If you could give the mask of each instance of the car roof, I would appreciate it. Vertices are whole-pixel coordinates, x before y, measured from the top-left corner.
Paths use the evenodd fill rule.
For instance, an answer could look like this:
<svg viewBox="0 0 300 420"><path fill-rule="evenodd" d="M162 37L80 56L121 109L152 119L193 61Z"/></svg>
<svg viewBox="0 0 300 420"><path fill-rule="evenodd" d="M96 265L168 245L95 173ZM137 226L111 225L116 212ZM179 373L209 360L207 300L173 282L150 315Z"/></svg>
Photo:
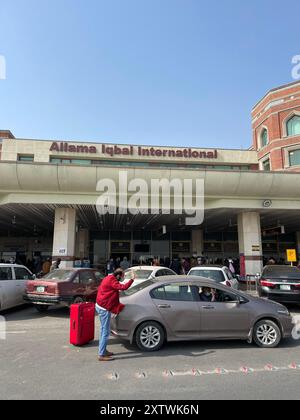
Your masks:
<svg viewBox="0 0 300 420"><path fill-rule="evenodd" d="M294 266L288 265L268 265L263 268L263 272L279 272L277 273L284 272L300 272L299 268Z"/></svg>
<svg viewBox="0 0 300 420"><path fill-rule="evenodd" d="M160 269L167 269L171 271L174 271L170 269L171 268L160 266L136 266L129 268L124 271L139 270L147 270L156 271Z"/></svg>
<svg viewBox="0 0 300 420"><path fill-rule="evenodd" d="M0 263L0 267L16 267L27 268L26 266L18 264L4 263Z"/></svg>
<svg viewBox="0 0 300 420"><path fill-rule="evenodd" d="M191 268L191 270L195 270L195 269L199 270L210 269L216 270L226 268L226 266L218 265L202 265L200 266L196 266Z"/></svg>
<svg viewBox="0 0 300 420"><path fill-rule="evenodd" d="M59 268L52 271L52 272L57 271L76 271L89 270L96 271L98 270L94 268L82 267L71 267L69 268Z"/></svg>
<svg viewBox="0 0 300 420"><path fill-rule="evenodd" d="M188 275L174 275L172 276L167 276L159 277L153 280L153 283L157 284L172 283L176 283L184 281L192 281L197 283L201 282L204 286L215 288L216 286L216 282L205 277L196 276Z"/></svg>

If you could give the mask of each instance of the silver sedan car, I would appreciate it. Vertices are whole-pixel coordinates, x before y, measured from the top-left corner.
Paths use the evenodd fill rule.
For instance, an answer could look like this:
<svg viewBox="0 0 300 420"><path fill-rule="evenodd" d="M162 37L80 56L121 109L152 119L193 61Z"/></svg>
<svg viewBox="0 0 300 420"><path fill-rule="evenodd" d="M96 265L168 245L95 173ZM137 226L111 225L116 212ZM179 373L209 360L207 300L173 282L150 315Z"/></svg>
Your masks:
<svg viewBox="0 0 300 420"><path fill-rule="evenodd" d="M159 350L166 341L209 340L244 340L250 343L254 341L259 347L272 348L278 346L282 339L291 336L293 327L292 318L286 308L280 304L251 296L228 287L203 278L186 276L172 276L154 280L148 280L124 292L120 301L127 306L111 323L112 334L135 344L143 351L150 352Z"/></svg>

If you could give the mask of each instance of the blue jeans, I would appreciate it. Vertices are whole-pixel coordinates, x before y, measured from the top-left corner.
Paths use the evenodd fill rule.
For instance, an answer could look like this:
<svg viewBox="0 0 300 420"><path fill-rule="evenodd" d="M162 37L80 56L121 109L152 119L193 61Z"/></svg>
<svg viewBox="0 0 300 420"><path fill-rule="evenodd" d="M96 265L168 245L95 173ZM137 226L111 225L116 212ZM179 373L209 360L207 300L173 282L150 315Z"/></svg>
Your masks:
<svg viewBox="0 0 300 420"><path fill-rule="evenodd" d="M106 352L106 348L107 344L110 334L110 326L111 314L109 311L103 310L97 307L97 304L96 306L96 310L99 315L100 322L99 343L99 356L104 356Z"/></svg>

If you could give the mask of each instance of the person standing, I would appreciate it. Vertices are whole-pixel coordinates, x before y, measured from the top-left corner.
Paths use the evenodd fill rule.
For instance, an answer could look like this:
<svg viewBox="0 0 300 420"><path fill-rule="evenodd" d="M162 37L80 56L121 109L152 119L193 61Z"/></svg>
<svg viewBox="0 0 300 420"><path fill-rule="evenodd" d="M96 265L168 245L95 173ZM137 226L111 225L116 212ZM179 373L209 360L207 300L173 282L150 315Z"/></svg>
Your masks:
<svg viewBox="0 0 300 420"><path fill-rule="evenodd" d="M44 261L42 268L43 275L45 275L49 273L51 268L51 265L50 258L47 258L46 261Z"/></svg>
<svg viewBox="0 0 300 420"><path fill-rule="evenodd" d="M111 258L110 259L107 263L106 269L107 273L107 275L111 274L115 271L117 267L115 265L114 260L115 259Z"/></svg>
<svg viewBox="0 0 300 420"><path fill-rule="evenodd" d="M99 316L101 326L100 328L98 361L109 361L113 360L113 354L107 350L107 344L110 333L110 322L112 314L117 315L124 309L125 305L121 304L119 300L119 290L127 290L134 283L134 274L132 271L132 278L127 283L123 284L120 283L124 276L124 272L121 268L117 268L113 274L109 275L103 279L98 289L96 304L96 310Z"/></svg>
<svg viewBox="0 0 300 420"><path fill-rule="evenodd" d="M53 262L51 266L50 271L51 272L58 269L60 265L61 261L61 258L58 258L57 260Z"/></svg>
<svg viewBox="0 0 300 420"><path fill-rule="evenodd" d="M160 261L158 257L154 257L153 261L152 262L152 266L158 266L156 267L160 266Z"/></svg>
<svg viewBox="0 0 300 420"><path fill-rule="evenodd" d="M126 256L125 256L120 264L120 268L124 271L128 269L130 266L130 265Z"/></svg>

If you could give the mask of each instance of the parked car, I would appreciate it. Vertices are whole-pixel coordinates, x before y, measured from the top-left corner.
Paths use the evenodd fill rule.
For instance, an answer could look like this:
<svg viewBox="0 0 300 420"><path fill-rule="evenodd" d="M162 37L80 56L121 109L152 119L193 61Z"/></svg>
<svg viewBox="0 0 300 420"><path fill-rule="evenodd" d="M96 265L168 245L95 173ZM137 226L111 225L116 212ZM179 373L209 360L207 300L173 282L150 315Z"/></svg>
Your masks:
<svg viewBox="0 0 300 420"><path fill-rule="evenodd" d="M194 267L189 271L188 275L193 276L198 276L207 278L221 284L223 284L234 289L239 289L239 283L237 277L233 275L227 266L217 265L202 265L204 266Z"/></svg>
<svg viewBox="0 0 300 420"><path fill-rule="evenodd" d="M112 334L137 345L143 351L150 352L158 350L163 346L164 342L195 340L247 340L250 344L253 340L259 347L272 348L278 346L282 339L290 337L293 327L292 318L287 310L283 305L248 295L204 278L187 276L172 276L155 280L149 280L130 289L122 294L121 302L126 305L124 309L111 323ZM216 302L201 302L199 293L204 287L216 290Z"/></svg>
<svg viewBox="0 0 300 420"><path fill-rule="evenodd" d="M259 296L283 303L300 303L300 271L297 267L274 265L269 265L264 268L262 273L258 281L258 290Z"/></svg>
<svg viewBox="0 0 300 420"><path fill-rule="evenodd" d="M24 298L28 302L33 303L38 311L43 312L47 310L50 305L70 306L73 303L78 303L88 301L95 301L96 299L98 287L104 276L101 272L93 269L75 268L71 269L58 269L51 272L42 278L28 281Z"/></svg>
<svg viewBox="0 0 300 420"><path fill-rule="evenodd" d="M23 296L25 291L27 281L34 278L34 275L26 267L22 265L12 264L0 264L0 310L4 310L7 309L24 304Z"/></svg>
<svg viewBox="0 0 300 420"><path fill-rule="evenodd" d="M176 275L176 273L172 270L168 268L164 267L156 266L137 266L127 269L125 272L124 278L124 282L129 281L127 280L131 279L131 275L132 271L133 271L135 275L135 279L134 284L130 287L133 287L147 280L165 276Z"/></svg>

